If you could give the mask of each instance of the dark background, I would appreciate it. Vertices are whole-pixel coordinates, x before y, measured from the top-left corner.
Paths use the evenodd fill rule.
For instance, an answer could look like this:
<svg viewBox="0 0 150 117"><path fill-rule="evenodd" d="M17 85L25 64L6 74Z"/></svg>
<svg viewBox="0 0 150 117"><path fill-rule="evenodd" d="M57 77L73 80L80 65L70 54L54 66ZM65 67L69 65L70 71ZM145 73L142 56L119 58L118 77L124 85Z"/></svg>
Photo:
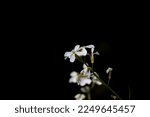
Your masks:
<svg viewBox="0 0 150 117"><path fill-rule="evenodd" d="M112 67L114 69L110 86L119 93L123 99L128 99L128 85L131 89L131 99L149 99L149 89L148 85L149 73L148 63L149 63L148 55L149 45L148 41L149 37L147 29L146 16L140 9L135 9L127 11L127 9L123 9L109 10L105 9L101 10L96 9L94 10L85 10L77 12L76 9L72 10L65 8L56 9L59 7L51 9L42 7L41 10L38 6L38 9L34 9L27 11L27 8L20 11L19 9L9 10L6 18L4 24L3 32L4 36L3 37L4 41L2 44L2 72L0 89L1 95L1 99L73 99L74 95L78 93L79 91L75 84L69 84L68 81L70 77L69 73L75 70L80 71L82 67L82 65L76 62L72 64L68 60L64 60L64 53L73 49L76 44L82 45L95 44L96 50L100 52L100 56L96 56L95 69L106 82L107 75L105 71L108 67ZM93 95L93 99L110 99L110 93L103 87L97 87L97 92Z"/></svg>

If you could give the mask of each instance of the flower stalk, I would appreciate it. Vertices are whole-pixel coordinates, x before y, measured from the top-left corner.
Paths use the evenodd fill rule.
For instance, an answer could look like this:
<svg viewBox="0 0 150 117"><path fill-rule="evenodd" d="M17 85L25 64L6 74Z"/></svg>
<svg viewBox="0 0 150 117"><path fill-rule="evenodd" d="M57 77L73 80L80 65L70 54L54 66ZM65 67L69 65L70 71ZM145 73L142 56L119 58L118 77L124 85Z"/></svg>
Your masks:
<svg viewBox="0 0 150 117"><path fill-rule="evenodd" d="M123 99L109 86L109 84L111 77L112 72L112 68L108 68L106 71L106 72L108 75L108 83L105 83L99 76L95 71L94 73L94 55L99 55L99 53L98 52L94 52L95 46L93 45L91 45L80 47L80 45L76 45L74 49L70 52L66 52L64 55L65 59L69 58L72 63L77 59L79 61L83 63L83 70L81 70L81 72L72 71L70 75L72 77L69 79L69 83L76 83L80 86L82 87L81 90L82 93L75 96L75 99L80 100L84 99L86 98L85 94L87 95L87 99L90 100L91 100L91 92L95 85L103 85L119 99ZM86 55L88 55L90 56L91 66L91 68L87 62L86 64ZM89 49L91 50L89 54L88 52L88 48Z"/></svg>

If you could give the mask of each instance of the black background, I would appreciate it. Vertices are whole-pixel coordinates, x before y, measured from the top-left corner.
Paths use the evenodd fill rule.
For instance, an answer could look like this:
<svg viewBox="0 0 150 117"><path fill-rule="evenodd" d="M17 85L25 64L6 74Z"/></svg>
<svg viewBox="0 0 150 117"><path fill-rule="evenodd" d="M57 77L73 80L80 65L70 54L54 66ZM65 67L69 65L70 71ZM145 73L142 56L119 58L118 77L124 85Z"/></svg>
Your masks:
<svg viewBox="0 0 150 117"><path fill-rule="evenodd" d="M148 33L147 29L146 16L140 9L135 9L119 8L115 10L109 10L106 8L102 10L97 7L94 9L86 9L77 11L78 8L70 8L56 6L55 8L47 7L46 8L42 7L34 8L30 10L27 8L22 9L18 8L13 10L9 10L4 23L3 34L4 34L3 39L4 39L2 51L2 71L0 91L1 93L1 99L73 99L74 95L80 91L75 84L69 84L68 81L70 77L69 73L75 70L80 71L83 65L76 63L69 63L69 60L64 60L64 53L67 51L71 51L76 44L83 45L93 44L96 46L96 50L100 52L100 56L96 56L95 69L105 81L107 76L105 70L109 67L113 68L112 80L110 85L120 94L123 99L128 99L128 84L131 89L131 99L149 99L149 86L148 88L149 70L148 65L149 61L148 56L149 52ZM110 99L105 88L101 87L97 89L99 94L93 98L95 99Z"/></svg>

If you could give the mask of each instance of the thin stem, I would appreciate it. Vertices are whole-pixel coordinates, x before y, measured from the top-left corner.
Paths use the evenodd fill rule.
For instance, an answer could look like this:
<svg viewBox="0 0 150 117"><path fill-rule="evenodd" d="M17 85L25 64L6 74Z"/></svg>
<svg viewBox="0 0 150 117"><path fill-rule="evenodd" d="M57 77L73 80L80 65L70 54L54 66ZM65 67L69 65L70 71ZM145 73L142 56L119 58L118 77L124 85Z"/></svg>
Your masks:
<svg viewBox="0 0 150 117"><path fill-rule="evenodd" d="M93 75L97 77L98 81L99 79L101 83L102 82L103 85L107 88L115 95L119 98L118 99L122 100L122 98L109 86L101 79L100 78L95 72L94 74L93 65L92 63L92 71ZM88 99L91 99L91 95L92 94L88 93L87 94ZM84 63L82 58L78 57L80 58L80 62ZM87 63L86 66L88 67ZM89 90L89 92L90 92L90 91Z"/></svg>
<svg viewBox="0 0 150 117"><path fill-rule="evenodd" d="M129 101L131 98L131 90L129 84L128 84L129 96Z"/></svg>
<svg viewBox="0 0 150 117"><path fill-rule="evenodd" d="M93 62L92 64L92 73L94 71L93 66L94 68Z"/></svg>
<svg viewBox="0 0 150 117"><path fill-rule="evenodd" d="M91 100L91 95L90 90L87 94L88 101L89 100Z"/></svg>
<svg viewBox="0 0 150 117"><path fill-rule="evenodd" d="M109 78L108 81L107 85L109 86L110 80Z"/></svg>

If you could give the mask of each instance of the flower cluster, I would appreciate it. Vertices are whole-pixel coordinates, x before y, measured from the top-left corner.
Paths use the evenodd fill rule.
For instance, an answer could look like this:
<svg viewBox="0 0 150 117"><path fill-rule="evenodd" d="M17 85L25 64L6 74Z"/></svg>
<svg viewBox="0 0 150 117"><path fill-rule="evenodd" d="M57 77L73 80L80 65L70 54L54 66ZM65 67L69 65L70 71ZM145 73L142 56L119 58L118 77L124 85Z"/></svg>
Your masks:
<svg viewBox="0 0 150 117"><path fill-rule="evenodd" d="M69 51L70 52L65 52L64 57L65 59L69 59L71 63L75 62L76 59L83 63L83 69L79 72L74 71L70 73L70 76L69 83L75 83L79 86L81 86L81 92L83 93L77 93L79 94L75 95L75 99L80 100L84 99L88 98L86 99L91 99L91 95L90 94L92 89L95 84L97 85L101 85L105 82L101 82L103 81L99 78L99 76L96 72L95 73L93 69L94 59L94 55L99 55L99 53L98 52L94 52L95 48L95 46L91 44L91 45L84 46L76 45L73 50ZM86 55L90 56L90 65L85 61L83 61L83 57L88 56ZM106 71L107 74L109 74L109 79L110 81L111 77L112 68L108 68ZM105 85L106 87L106 84Z"/></svg>
<svg viewBox="0 0 150 117"><path fill-rule="evenodd" d="M76 83L81 86L85 86L86 84L89 85L93 82L94 83L98 85L99 85L103 84L98 80L97 79L93 74L92 72L91 74L90 68L88 68L84 63L83 65L83 69L80 73L73 71L73 73L72 71L70 75L71 77L69 81L69 83Z"/></svg>
<svg viewBox="0 0 150 117"><path fill-rule="evenodd" d="M95 54L99 55L99 53L97 52L94 53L94 50L95 46L93 45L91 45L80 47L80 45L76 45L74 49L70 52L65 52L64 56L66 60L68 57L70 60L70 62L74 62L77 57L79 57L86 56L88 53L86 49L88 48L91 49L91 61L93 64L94 58L94 54Z"/></svg>
<svg viewBox="0 0 150 117"><path fill-rule="evenodd" d="M69 83L76 83L80 86L82 87L81 90L81 92L85 93L89 93L90 89L90 85L93 84L102 85L102 84L95 76L93 72L91 67L87 64L89 63L83 63L83 69L79 72L74 71L70 73L71 78L69 79ZM80 45L76 45L73 50L72 50L69 52L65 52L64 56L66 60L68 57L72 63L75 62L76 59L78 59L82 60L82 56L83 57L87 55L91 56L90 57L91 62L93 65L94 61L94 55L99 55L99 53L98 52L94 52L95 46L93 45L84 46L80 47ZM75 99L84 99L87 97L83 94L77 94L75 97ZM90 49L90 51L88 54L88 50Z"/></svg>

